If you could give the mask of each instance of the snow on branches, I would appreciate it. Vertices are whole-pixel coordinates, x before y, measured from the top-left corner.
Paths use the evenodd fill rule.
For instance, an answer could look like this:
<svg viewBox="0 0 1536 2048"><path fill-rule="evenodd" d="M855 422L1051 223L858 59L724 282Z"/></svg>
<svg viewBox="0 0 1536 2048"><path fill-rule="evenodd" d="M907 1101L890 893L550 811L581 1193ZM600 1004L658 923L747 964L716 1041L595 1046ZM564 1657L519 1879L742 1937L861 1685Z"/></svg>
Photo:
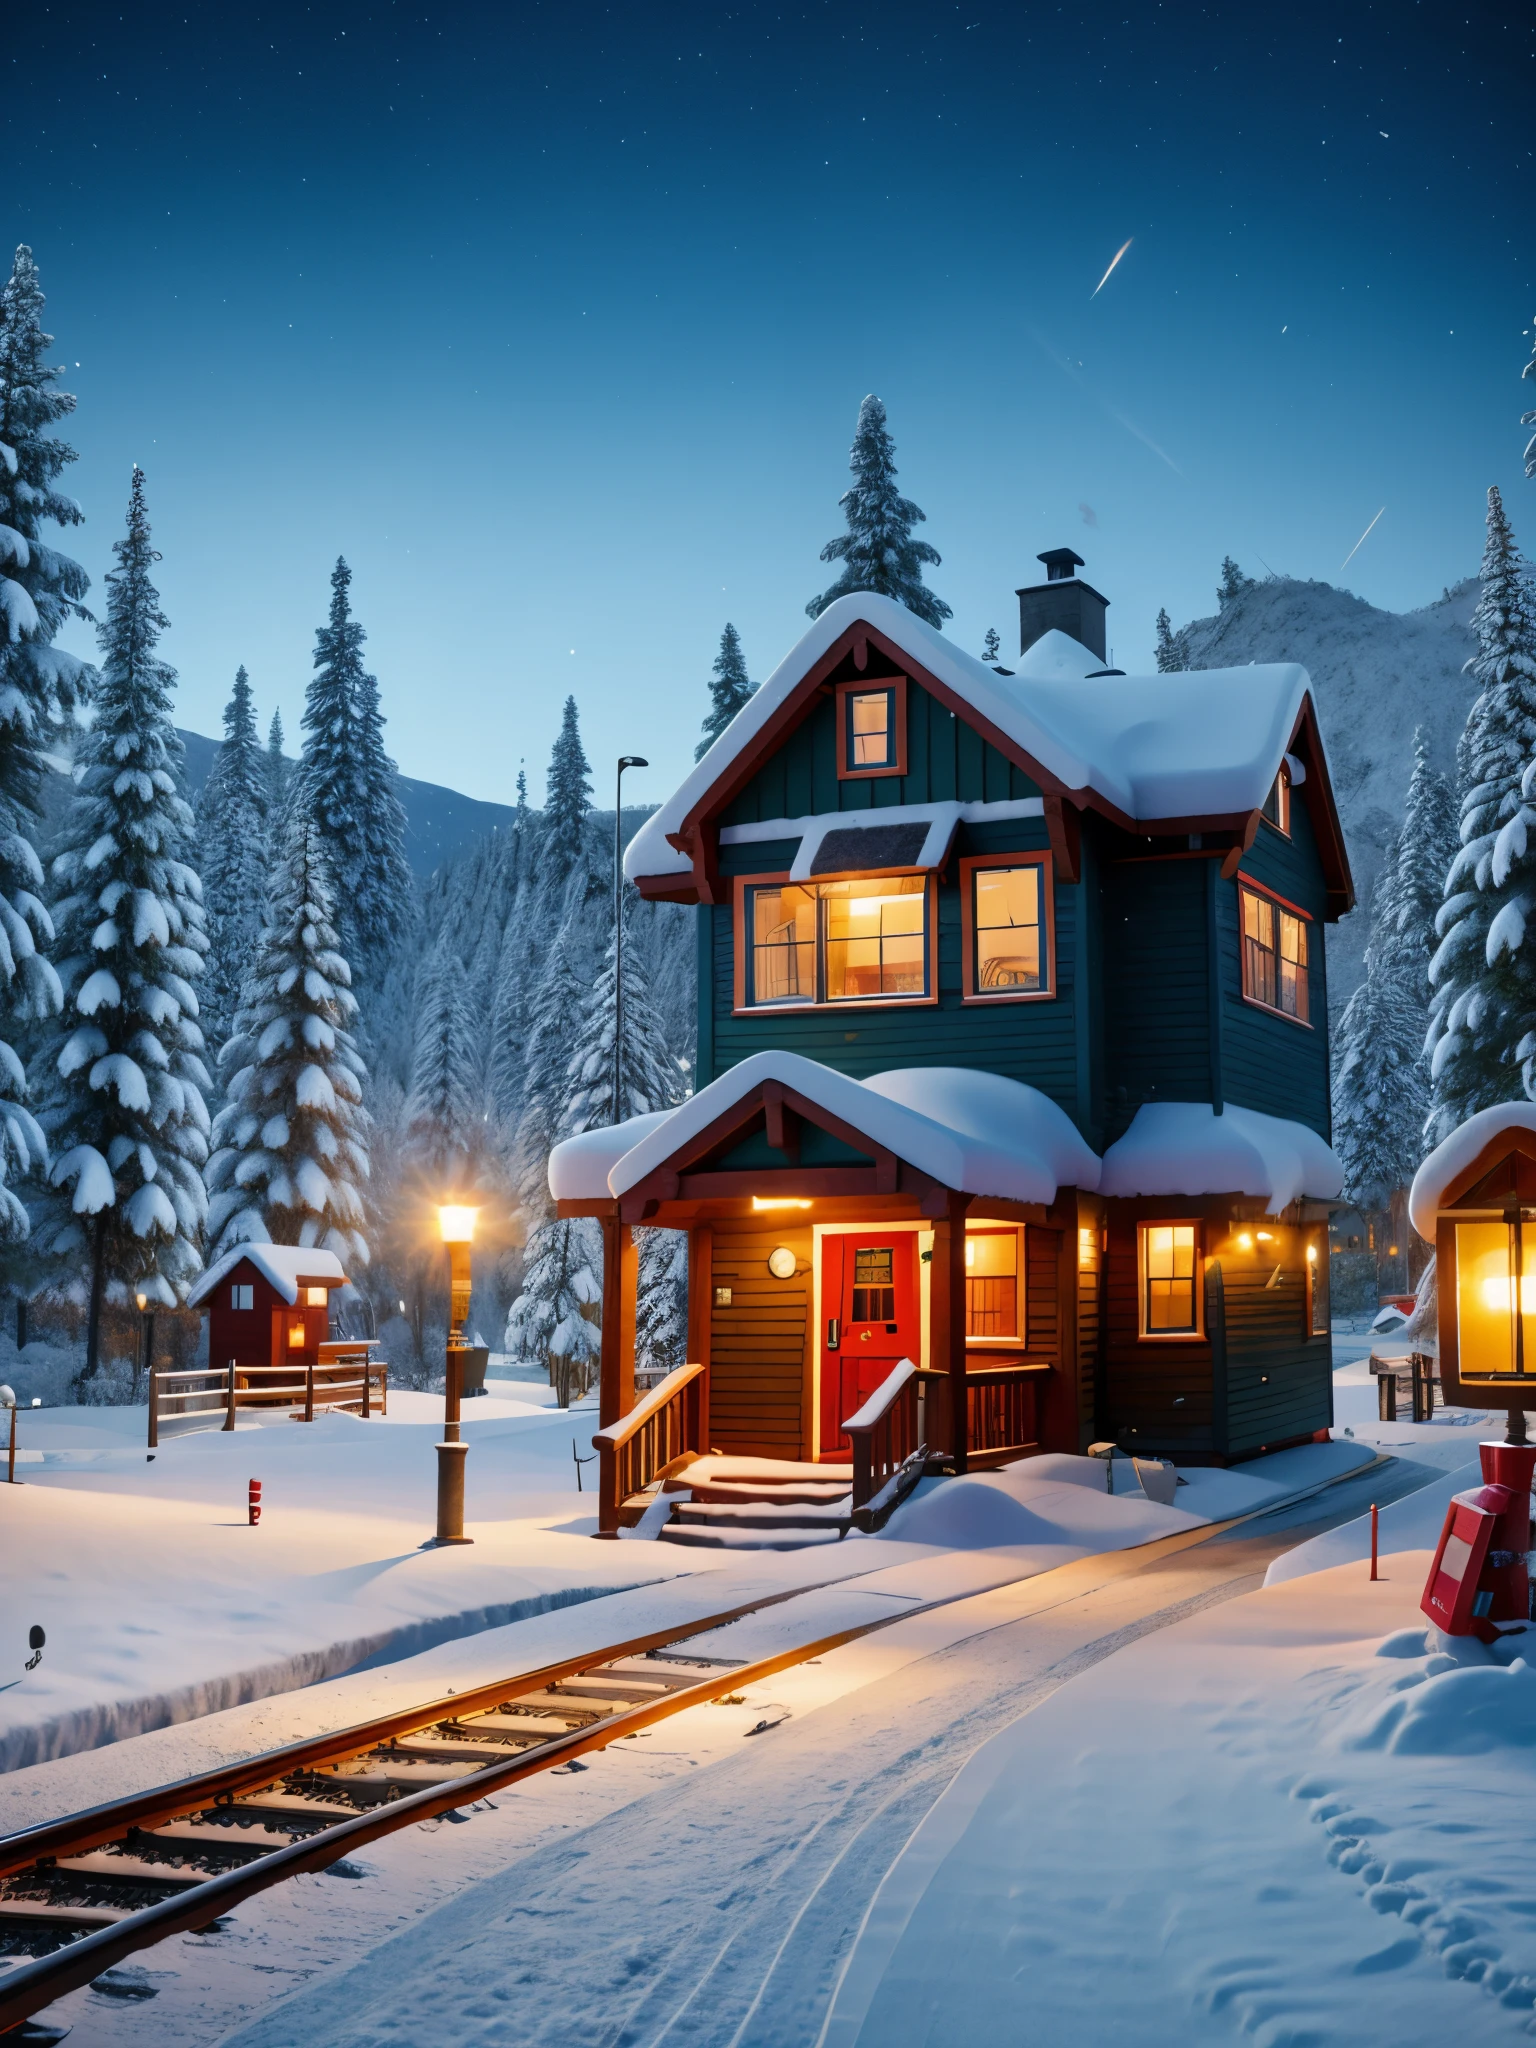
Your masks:
<svg viewBox="0 0 1536 2048"><path fill-rule="evenodd" d="M814 619L839 597L868 590L894 599L936 629L952 615L950 607L922 583L922 565L940 566L941 557L931 544L913 537L912 528L927 519L920 507L897 492L894 447L882 402L871 393L861 405L849 462L855 482L840 500L848 530L821 550L822 562L842 561L845 567L834 583L807 604L807 614Z"/></svg>

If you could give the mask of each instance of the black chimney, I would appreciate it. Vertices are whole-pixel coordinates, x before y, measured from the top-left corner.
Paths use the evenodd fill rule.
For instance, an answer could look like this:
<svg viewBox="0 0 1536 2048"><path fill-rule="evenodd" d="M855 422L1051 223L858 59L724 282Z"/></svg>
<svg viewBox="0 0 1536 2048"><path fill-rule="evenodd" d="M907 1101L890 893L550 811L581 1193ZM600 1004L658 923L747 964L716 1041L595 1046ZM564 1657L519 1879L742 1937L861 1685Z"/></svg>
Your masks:
<svg viewBox="0 0 1536 2048"><path fill-rule="evenodd" d="M1086 564L1070 547L1045 550L1037 558L1046 566L1047 582L1019 589L1021 656L1050 629L1057 629L1076 640L1102 662L1106 661L1106 613L1109 601L1075 574Z"/></svg>

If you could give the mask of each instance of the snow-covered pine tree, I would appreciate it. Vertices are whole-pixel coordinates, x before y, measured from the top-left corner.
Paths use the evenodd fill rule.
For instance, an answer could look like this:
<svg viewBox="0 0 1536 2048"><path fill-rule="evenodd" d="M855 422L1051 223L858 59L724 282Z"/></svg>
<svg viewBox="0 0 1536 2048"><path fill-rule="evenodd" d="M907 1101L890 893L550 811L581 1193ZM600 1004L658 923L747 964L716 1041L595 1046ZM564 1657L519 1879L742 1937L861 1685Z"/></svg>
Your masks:
<svg viewBox="0 0 1536 2048"><path fill-rule="evenodd" d="M404 855L404 823L393 766L384 753L376 680L364 670L361 651L366 635L350 608L351 570L339 557L331 577L331 603L327 625L317 630L314 666L302 722L308 735L299 771L304 806L326 840L327 866L334 879L342 950L364 981L374 975L399 937L409 909L410 878Z"/></svg>
<svg viewBox="0 0 1536 2048"><path fill-rule="evenodd" d="M1422 1134L1429 1105L1428 1070L1423 1054L1428 988L1427 961L1420 932L1402 930L1402 844L1380 870L1372 896L1370 935L1365 954L1365 976L1348 1000L1337 1031L1333 1078L1333 1142L1345 1169L1345 1193L1364 1211L1381 1214L1401 1201L1423 1154Z"/></svg>
<svg viewBox="0 0 1536 2048"><path fill-rule="evenodd" d="M269 887L263 926L233 1034L222 1051L225 1104L214 1125L215 1152L208 1168L210 1241L216 1254L246 1240L329 1248L347 1265L368 1265L361 1186L369 1176L369 1118L361 1103L365 1068L351 1032L357 1009L334 921L334 898L324 834L300 803L290 810Z"/></svg>
<svg viewBox="0 0 1536 2048"><path fill-rule="evenodd" d="M509 1312L504 1343L509 1353L546 1364L561 1407L586 1390L600 1350L600 1329L591 1312L601 1304L601 1248L597 1224L589 1218L557 1218L548 1192L548 1154L566 1132L571 1031L582 1010L584 991L571 963L569 934L563 929L555 940L532 1013L523 1106L515 1152L519 1198L527 1232L522 1290Z"/></svg>
<svg viewBox="0 0 1536 2048"><path fill-rule="evenodd" d="M194 837L194 814L182 795L183 749L172 720L173 670L154 652L167 622L150 574L160 556L151 543L141 471L134 469L125 537L114 545L94 722L79 751L74 800L53 865L64 1007L57 1040L44 1057L49 1086L45 1121L55 1156L49 1180L60 1193L49 1246L56 1254L88 1254L91 1279L84 1374L98 1369L101 1302L132 1289L174 1306L201 1269L200 1244L207 1208L202 1169L208 1157L207 1075L195 990L208 944L199 878L189 863Z"/></svg>
<svg viewBox="0 0 1536 2048"><path fill-rule="evenodd" d="M585 821L592 807L590 768L581 742L576 699L568 694L563 710L561 729L554 742L547 779L544 812L544 865L552 879L563 881L583 857Z"/></svg>
<svg viewBox="0 0 1536 2048"><path fill-rule="evenodd" d="M268 814L274 838L278 833L285 815L296 766L284 753L285 737L280 710L274 709L269 731L265 760Z"/></svg>
<svg viewBox="0 0 1536 2048"><path fill-rule="evenodd" d="M635 1230L637 1262L636 1342L636 1368L652 1376L669 1372L686 1362L688 1263L688 1232L644 1226Z"/></svg>
<svg viewBox="0 0 1536 2048"><path fill-rule="evenodd" d="M259 741L248 673L242 664L237 670L231 698L223 713L224 735L198 804L198 842L210 947L202 994L202 1024L214 1059L229 1032L239 1001L242 980L252 958L268 876L268 770Z"/></svg>
<svg viewBox="0 0 1536 2048"><path fill-rule="evenodd" d="M1184 668L1183 650L1176 635L1172 632L1170 616L1164 606L1159 610L1156 620L1156 643L1155 654L1157 670L1161 673L1178 672Z"/></svg>
<svg viewBox="0 0 1536 2048"><path fill-rule="evenodd" d="M1431 1143L1439 1142L1477 1110L1514 1098L1521 1084L1518 1061L1530 1068L1529 1035L1536 1008L1536 947L1525 947L1536 847L1527 847L1536 812L1522 790L1527 767L1536 756L1536 636L1526 571L1496 487L1488 492L1487 540L1480 572L1481 593L1472 621L1479 648L1467 666L1482 686L1457 749L1463 786L1459 850L1449 871L1436 927L1440 940L1429 970L1433 996L1427 1044L1431 1057L1433 1103L1427 1133Z"/></svg>
<svg viewBox="0 0 1536 2048"><path fill-rule="evenodd" d="M983 662L990 666L995 666L1000 660L1001 644L999 634L995 628L989 626L984 637L981 658Z"/></svg>
<svg viewBox="0 0 1536 2048"><path fill-rule="evenodd" d="M927 520L920 507L897 492L893 440L887 428L885 407L873 394L862 401L849 459L855 482L840 500L848 530L821 549L822 562L842 561L845 567L834 583L807 603L807 614L814 619L839 597L866 590L894 598L935 628L952 616L951 608L922 583L922 565L938 566L942 558L930 544L913 537L912 527Z"/></svg>
<svg viewBox="0 0 1536 2048"><path fill-rule="evenodd" d="M1428 964L1437 948L1436 919L1446 894L1446 881L1460 846L1456 800L1446 777L1434 765L1428 729L1421 725L1414 730L1415 760L1406 797L1404 822L1396 848L1396 884L1394 898L1398 934L1418 948L1425 972L1424 993L1427 1026Z"/></svg>
<svg viewBox="0 0 1536 2048"><path fill-rule="evenodd" d="M727 622L722 633L719 652L714 660L710 685L710 706L702 725L702 736L695 749L695 760L699 760L735 717L756 687L748 677L739 635L733 624Z"/></svg>
<svg viewBox="0 0 1536 2048"><path fill-rule="evenodd" d="M406 1112L406 1147L414 1163L446 1188L467 1190L474 1179L484 1137L477 1043L464 966L443 936L425 962L417 982L415 1000L417 1021L411 1091Z"/></svg>
<svg viewBox="0 0 1536 2048"><path fill-rule="evenodd" d="M1528 478L1536 479L1536 436L1532 436L1524 452L1525 473ZM1536 342L1533 342L1532 357L1522 371L1522 379L1529 379L1536 383ZM1521 426L1536 426L1536 409L1521 415ZM1533 322L1533 333L1536 333L1536 322Z"/></svg>
<svg viewBox="0 0 1536 2048"><path fill-rule="evenodd" d="M1254 580L1243 573L1234 558L1227 554L1221 564L1221 580L1217 593L1219 609L1223 609L1246 590L1254 586Z"/></svg>
<svg viewBox="0 0 1536 2048"><path fill-rule="evenodd" d="M688 1092L681 1067L665 1040L661 1022L651 1001L643 949L634 943L634 892L626 886L624 893L625 935L624 960L624 1028L620 1065L620 1097L616 1115L613 1093L613 1060L615 1021L615 946L610 935L602 970L582 1006L579 1030L567 1064L567 1106L561 1135L570 1135L673 1106Z"/></svg>
<svg viewBox="0 0 1536 2048"><path fill-rule="evenodd" d="M40 949L53 941L53 926L43 902L44 876L36 848L47 746L94 686L94 669L52 643L69 618L89 619L82 601L89 581L81 565L41 542L44 525L72 526L83 518L78 503L55 489L55 480L76 453L51 430L74 410L74 397L55 388L57 369L45 360L53 339L41 329L44 301L30 247L20 246L0 303L0 1020L0 1242L17 1243L29 1235L29 1214L7 1183L46 1163L43 1133L27 1107L28 1089L22 1059L10 1042L18 1028L57 1015L63 1000L58 978Z"/></svg>
<svg viewBox="0 0 1536 2048"><path fill-rule="evenodd" d="M503 928L491 1000L491 1043L487 1066L487 1103L499 1131L511 1139L521 1116L527 1049L526 995L535 965L527 915L533 829L527 799L526 772L520 765L516 781L516 811L504 853L508 910Z"/></svg>

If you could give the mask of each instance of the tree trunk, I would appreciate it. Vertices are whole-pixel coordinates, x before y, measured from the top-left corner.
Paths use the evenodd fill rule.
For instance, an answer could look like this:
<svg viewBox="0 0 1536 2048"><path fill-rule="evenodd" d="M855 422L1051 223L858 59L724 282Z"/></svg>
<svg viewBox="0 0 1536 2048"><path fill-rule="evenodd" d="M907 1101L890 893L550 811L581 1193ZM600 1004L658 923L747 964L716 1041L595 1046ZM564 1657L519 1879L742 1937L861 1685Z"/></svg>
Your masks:
<svg viewBox="0 0 1536 2048"><path fill-rule="evenodd" d="M81 1379L89 1379L96 1374L99 1364L99 1352L101 1309L104 1285L105 1242L108 1213L103 1209L97 1213L94 1225L91 1284L86 1343L86 1359Z"/></svg>

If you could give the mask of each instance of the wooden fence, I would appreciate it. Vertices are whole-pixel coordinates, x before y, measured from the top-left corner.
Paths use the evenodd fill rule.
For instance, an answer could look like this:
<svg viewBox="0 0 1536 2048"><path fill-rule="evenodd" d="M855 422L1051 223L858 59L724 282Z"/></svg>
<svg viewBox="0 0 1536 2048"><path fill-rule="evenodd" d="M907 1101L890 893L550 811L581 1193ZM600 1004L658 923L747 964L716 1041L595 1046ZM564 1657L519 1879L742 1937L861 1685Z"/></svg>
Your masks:
<svg viewBox="0 0 1536 2048"><path fill-rule="evenodd" d="M387 1414L387 1365L361 1347L354 1353L331 1357L316 1365L238 1366L232 1361L225 1367L152 1372L149 1377L148 1447L157 1447L161 1422L186 1421L197 1427L217 1426L233 1431L239 1409L289 1408L292 1418L311 1422L317 1413L341 1408L370 1419L375 1410Z"/></svg>

